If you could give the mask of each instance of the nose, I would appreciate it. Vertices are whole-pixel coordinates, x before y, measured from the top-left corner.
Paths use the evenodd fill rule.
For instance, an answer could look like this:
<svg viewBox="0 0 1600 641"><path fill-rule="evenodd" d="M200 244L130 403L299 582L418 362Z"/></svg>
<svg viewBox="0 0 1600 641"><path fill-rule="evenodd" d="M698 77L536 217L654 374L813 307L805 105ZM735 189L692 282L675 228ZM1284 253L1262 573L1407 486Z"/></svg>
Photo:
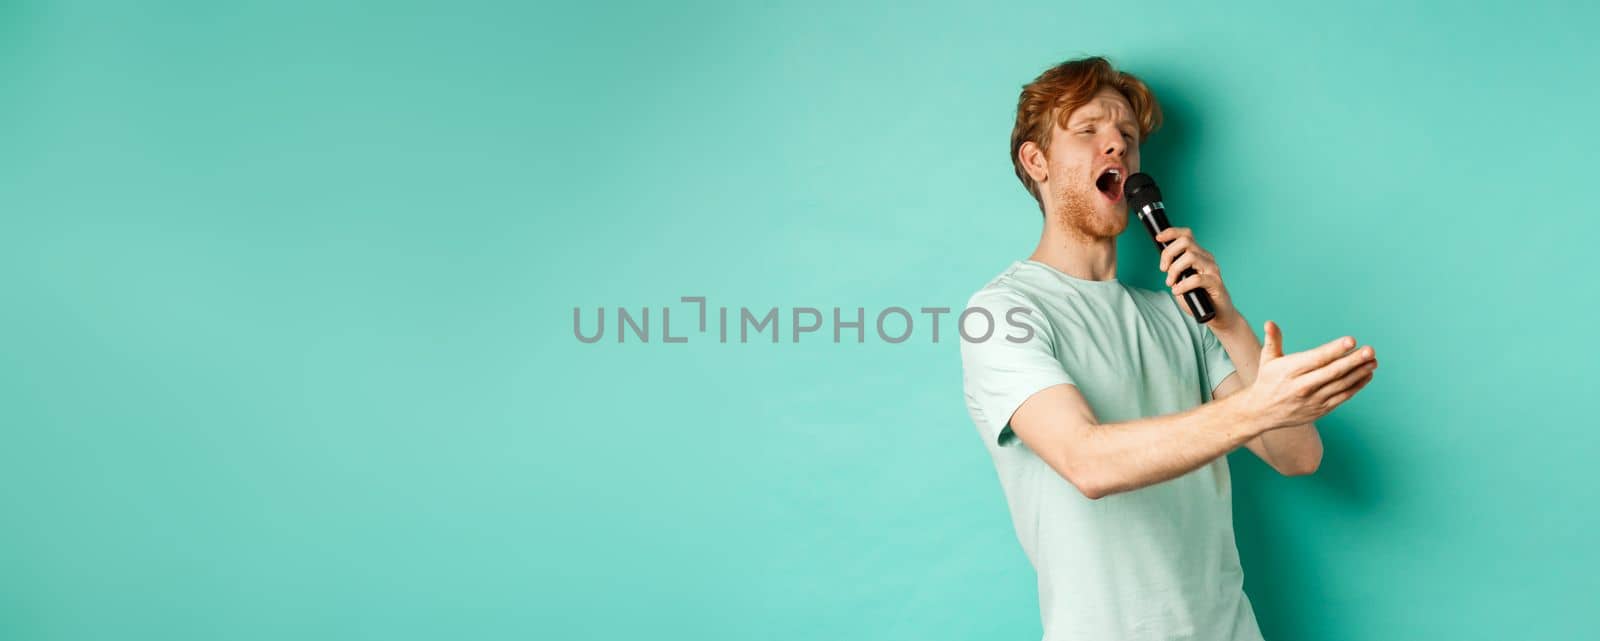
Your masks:
<svg viewBox="0 0 1600 641"><path fill-rule="evenodd" d="M1126 143L1119 132L1113 131L1109 140L1104 143L1104 154L1111 157L1121 158L1125 155L1126 149Z"/></svg>

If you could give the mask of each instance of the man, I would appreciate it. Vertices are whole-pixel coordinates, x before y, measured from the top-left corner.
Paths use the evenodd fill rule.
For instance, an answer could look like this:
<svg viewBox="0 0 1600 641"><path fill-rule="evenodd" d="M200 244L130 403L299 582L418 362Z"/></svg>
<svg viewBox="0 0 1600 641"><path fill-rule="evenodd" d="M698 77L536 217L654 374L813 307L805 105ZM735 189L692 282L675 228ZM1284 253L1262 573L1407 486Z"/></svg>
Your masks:
<svg viewBox="0 0 1600 641"><path fill-rule="evenodd" d="M1021 92L1011 146L1015 173L1038 202L1045 219L1039 242L1029 259L1015 262L970 298L969 304L1028 331L995 332L990 340L961 342L967 407L996 465L1021 546L1036 569L1045 640L1171 640L1239 641L1261 639L1253 611L1245 595L1232 525L1229 471L1225 455L1243 445L1283 475L1311 474L1321 461L1322 445L1314 422L1367 386L1376 366L1375 353L1346 336L1305 352L1283 355L1281 330L1270 321L1265 324L1265 346L1232 301L1215 259L1186 228L1169 228L1159 238L1171 243L1159 256L1171 294L1124 285L1116 280L1116 238L1128 224L1122 181L1140 169L1139 145L1161 124L1159 104L1143 82L1097 57L1065 62L1044 72ZM1216 316L1204 326L1195 321L1180 296L1203 288L1215 304ZM1175 277L1191 267L1197 274L1177 281Z"/></svg>

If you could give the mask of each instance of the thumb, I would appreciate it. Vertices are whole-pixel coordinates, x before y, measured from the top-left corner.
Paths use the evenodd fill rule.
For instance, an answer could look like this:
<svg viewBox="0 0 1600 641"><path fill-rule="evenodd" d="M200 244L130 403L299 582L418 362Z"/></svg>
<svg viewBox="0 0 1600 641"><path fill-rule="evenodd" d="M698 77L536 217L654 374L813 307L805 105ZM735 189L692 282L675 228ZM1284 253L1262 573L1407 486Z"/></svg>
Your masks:
<svg viewBox="0 0 1600 641"><path fill-rule="evenodd" d="M1269 320L1266 321L1264 329L1265 337L1261 353L1261 360L1263 363L1283 356L1281 328L1274 322Z"/></svg>

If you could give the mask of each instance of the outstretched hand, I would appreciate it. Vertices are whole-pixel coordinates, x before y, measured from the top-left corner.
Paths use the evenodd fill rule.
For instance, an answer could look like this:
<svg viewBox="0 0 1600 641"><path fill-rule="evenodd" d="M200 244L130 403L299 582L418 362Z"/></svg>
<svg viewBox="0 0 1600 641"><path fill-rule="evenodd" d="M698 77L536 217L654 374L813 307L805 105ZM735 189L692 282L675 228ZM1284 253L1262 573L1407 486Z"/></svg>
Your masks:
<svg viewBox="0 0 1600 641"><path fill-rule="evenodd" d="M1263 419L1268 429L1304 424L1320 418L1351 398L1372 380L1377 364L1374 348L1369 345L1355 350L1355 340L1347 335L1312 349L1284 355L1281 330L1275 322L1267 321L1257 374L1254 382L1240 396L1247 409Z"/></svg>

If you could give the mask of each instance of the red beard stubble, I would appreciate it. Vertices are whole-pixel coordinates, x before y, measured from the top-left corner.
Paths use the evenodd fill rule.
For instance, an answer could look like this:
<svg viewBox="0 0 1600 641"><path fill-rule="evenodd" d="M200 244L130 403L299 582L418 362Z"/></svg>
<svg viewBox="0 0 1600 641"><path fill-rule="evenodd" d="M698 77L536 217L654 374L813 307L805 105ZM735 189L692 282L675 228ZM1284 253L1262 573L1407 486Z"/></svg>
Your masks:
<svg viewBox="0 0 1600 641"><path fill-rule="evenodd" d="M1053 217L1056 223L1062 226L1067 233L1075 237L1093 240L1117 237L1127 226L1126 216L1105 216L1096 212L1096 208L1101 198L1100 194L1094 192L1092 186L1087 187L1073 184L1062 184L1056 190L1058 205Z"/></svg>

